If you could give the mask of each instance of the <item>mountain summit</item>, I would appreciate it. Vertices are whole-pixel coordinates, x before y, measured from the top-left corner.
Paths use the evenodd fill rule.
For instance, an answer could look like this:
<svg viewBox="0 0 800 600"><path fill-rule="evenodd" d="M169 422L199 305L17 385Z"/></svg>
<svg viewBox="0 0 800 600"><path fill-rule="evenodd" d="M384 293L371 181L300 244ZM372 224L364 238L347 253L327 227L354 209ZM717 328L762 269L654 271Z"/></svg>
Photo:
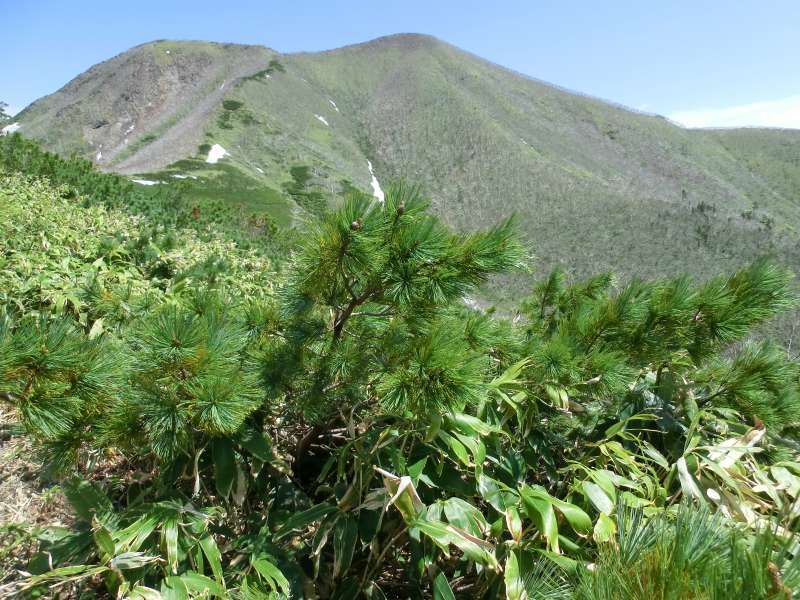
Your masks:
<svg viewBox="0 0 800 600"><path fill-rule="evenodd" d="M20 133L38 139L51 150L85 156L105 169L136 176L140 182L167 185L183 179L204 194L242 203L249 210L263 210L279 224L287 224L334 201L352 185L379 194L390 181L403 179L420 185L433 199L434 208L450 225L469 230L515 213L537 252L541 269L559 265L579 276L609 269L627 276L659 276L685 270L702 277L735 267L760 254L771 253L800 268L796 232L800 224L800 130L685 130L662 117L643 114L534 80L493 64L427 35L400 34L324 52L283 54L265 47L201 42L158 41L138 46L88 70L58 91L33 103L17 117Z"/></svg>

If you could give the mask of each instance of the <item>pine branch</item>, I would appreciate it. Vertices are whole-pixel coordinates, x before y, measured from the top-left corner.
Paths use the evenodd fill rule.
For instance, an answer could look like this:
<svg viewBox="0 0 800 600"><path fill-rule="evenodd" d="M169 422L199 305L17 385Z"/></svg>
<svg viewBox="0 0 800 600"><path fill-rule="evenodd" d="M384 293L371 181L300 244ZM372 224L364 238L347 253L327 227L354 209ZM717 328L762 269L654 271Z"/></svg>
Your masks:
<svg viewBox="0 0 800 600"><path fill-rule="evenodd" d="M379 317L386 316L394 314L391 308L387 308L381 311L374 312L366 311L356 312L351 316L368 316Z"/></svg>

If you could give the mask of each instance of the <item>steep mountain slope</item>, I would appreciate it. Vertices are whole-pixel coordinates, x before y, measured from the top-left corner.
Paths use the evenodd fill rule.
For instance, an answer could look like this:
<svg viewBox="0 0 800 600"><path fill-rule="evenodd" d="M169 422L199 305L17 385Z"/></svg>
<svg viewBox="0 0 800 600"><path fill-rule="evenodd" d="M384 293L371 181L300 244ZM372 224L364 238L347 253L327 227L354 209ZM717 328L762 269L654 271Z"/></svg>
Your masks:
<svg viewBox="0 0 800 600"><path fill-rule="evenodd" d="M352 185L368 190L398 178L421 184L434 200L434 208L451 224L468 230L516 213L537 254L541 270L559 265L579 275L610 269L627 276L660 276L686 270L703 278L734 267L759 254L771 253L800 268L797 230L800 226L800 131L696 131L683 129L660 117L641 114L588 97L573 94L506 70L430 37L405 34L320 53L282 55L261 47L182 42L158 42L141 46L93 68L56 93L33 104L19 116L20 131L61 152L76 151L96 160L102 167L164 183L180 178L200 195L239 202L248 210L266 210L278 223L287 224L334 201ZM224 157L213 165L206 161L213 144ZM526 278L503 286L503 294L515 294L514 285L527 286Z"/></svg>
<svg viewBox="0 0 800 600"><path fill-rule="evenodd" d="M139 46L93 67L70 82L59 91L32 104L19 116L28 135L42 139L51 149L61 152L77 152L91 158L102 166L112 166L123 171L134 171L141 168L144 156L158 156L160 161L178 160L196 148L209 115L224 97L224 85L244 75L254 72L274 53L263 47L195 42L155 42Z"/></svg>

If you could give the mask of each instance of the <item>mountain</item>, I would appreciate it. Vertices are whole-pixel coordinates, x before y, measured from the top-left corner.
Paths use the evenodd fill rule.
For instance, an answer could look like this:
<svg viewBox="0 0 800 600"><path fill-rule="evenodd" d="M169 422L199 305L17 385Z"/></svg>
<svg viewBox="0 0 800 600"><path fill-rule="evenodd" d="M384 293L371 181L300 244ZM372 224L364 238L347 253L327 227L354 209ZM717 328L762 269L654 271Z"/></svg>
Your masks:
<svg viewBox="0 0 800 600"><path fill-rule="evenodd" d="M662 276L685 271L706 278L768 253L800 269L800 130L687 130L659 116L640 113L584 95L576 94L510 71L426 35L400 34L326 52L283 54L264 47L200 42L159 41L138 46L87 71L56 92L33 103L17 117L20 133L39 139L48 149L87 156L102 168L128 174L145 183L188 186L198 197L240 203L245 211L264 211L279 225L289 225L335 201L352 186L371 191L400 178L420 185L432 196L434 209L450 224L467 231L515 214L536 253L538 271L558 265L577 276L610 269L625 276ZM514 294L530 280L526 276L505 282L499 295Z"/></svg>

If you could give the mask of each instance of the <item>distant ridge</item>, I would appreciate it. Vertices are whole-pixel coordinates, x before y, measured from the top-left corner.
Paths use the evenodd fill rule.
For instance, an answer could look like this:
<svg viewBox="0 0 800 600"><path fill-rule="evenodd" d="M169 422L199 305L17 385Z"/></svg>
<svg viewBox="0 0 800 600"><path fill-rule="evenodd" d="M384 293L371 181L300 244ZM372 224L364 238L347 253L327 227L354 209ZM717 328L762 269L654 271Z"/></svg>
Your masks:
<svg viewBox="0 0 800 600"><path fill-rule="evenodd" d="M262 46L160 40L143 44L89 69L58 91L33 103L17 116L21 133L41 140L47 148L66 154L75 152L97 162L100 167L168 185L194 185L198 193L269 213L280 225L290 225L340 199L352 185L370 192L374 179L384 188L395 178L418 183L432 196L434 208L452 225L469 230L517 213L523 233L531 240L541 271L557 265L578 276L609 269L625 276L660 276L686 271L703 278L734 268L758 255L771 254L800 269L797 233L800 228L800 130L688 130L665 118L555 86L495 64L426 34L401 33L326 51L283 54ZM503 285L502 294L519 294L530 280L522 278ZM226 152L217 162L205 161L214 144Z"/></svg>

